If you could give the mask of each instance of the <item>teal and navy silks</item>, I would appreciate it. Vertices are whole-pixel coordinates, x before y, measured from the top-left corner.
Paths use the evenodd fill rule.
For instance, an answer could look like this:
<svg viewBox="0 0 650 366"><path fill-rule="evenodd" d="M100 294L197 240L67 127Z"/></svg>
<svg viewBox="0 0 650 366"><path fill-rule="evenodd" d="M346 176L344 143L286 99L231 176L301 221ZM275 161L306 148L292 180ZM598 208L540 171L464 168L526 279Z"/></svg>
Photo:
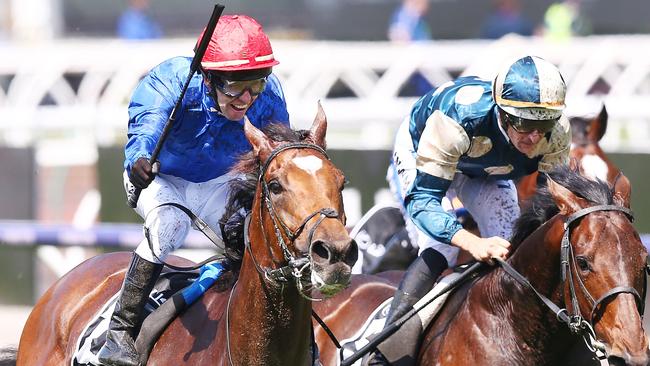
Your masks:
<svg viewBox="0 0 650 366"><path fill-rule="evenodd" d="M523 57L512 65L505 76L501 96L504 100L522 102L543 103L543 98L540 83L540 76L537 68L529 65L534 65L534 61L532 57ZM517 87L521 85L526 85L527 88Z"/></svg>
<svg viewBox="0 0 650 366"><path fill-rule="evenodd" d="M214 263L210 263L205 265L200 268L200 275L193 283L182 291L182 295L186 305L190 305L194 302L211 287L227 268L227 266L220 262L216 262Z"/></svg>

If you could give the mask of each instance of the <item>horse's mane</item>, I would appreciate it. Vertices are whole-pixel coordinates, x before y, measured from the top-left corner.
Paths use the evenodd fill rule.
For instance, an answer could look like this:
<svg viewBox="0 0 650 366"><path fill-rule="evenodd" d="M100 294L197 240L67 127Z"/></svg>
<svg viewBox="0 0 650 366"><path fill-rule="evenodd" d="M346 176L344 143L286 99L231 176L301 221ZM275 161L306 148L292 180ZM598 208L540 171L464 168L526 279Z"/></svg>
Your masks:
<svg viewBox="0 0 650 366"><path fill-rule="evenodd" d="M243 256L244 242L243 229L245 217L252 209L261 163L253 151L241 154L236 164L228 171L243 178L233 180L230 184L228 197L225 211L219 223L226 248L226 254L230 259L238 261ZM313 141L309 141L309 130L294 130L284 124L274 123L262 129L266 136L277 142L299 142L303 141L313 143Z"/></svg>
<svg viewBox="0 0 650 366"><path fill-rule="evenodd" d="M515 223L512 237L510 241L515 248L529 235L540 226L559 212L559 211L545 183L530 200ZM606 182L599 180L592 180L580 175L577 170L573 170L567 166L559 166L548 173L551 179L576 195L596 205L601 204L612 204L613 200L613 191Z"/></svg>

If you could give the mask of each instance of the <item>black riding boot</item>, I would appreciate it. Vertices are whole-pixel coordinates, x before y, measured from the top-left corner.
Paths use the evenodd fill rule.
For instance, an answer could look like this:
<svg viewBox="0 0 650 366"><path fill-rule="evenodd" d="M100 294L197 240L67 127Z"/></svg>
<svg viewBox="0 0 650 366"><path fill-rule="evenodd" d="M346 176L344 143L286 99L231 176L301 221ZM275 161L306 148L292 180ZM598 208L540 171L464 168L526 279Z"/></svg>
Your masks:
<svg viewBox="0 0 650 366"><path fill-rule="evenodd" d="M135 347L135 339L143 320L142 316L145 304L164 265L147 261L134 253L123 283L122 288L109 324L109 329L106 335L106 342L98 354L98 358L101 364L119 366L139 366L139 356Z"/></svg>
<svg viewBox="0 0 650 366"><path fill-rule="evenodd" d="M409 266L394 296L386 321L386 327L409 312L418 301L432 289L435 282L440 275L448 266L445 256L430 248L423 251L421 255ZM404 365L415 365L419 343L419 337L422 330L420 320L414 316L408 321L395 333L378 345L377 349L368 357L367 366ZM391 354L394 349L400 350L401 356Z"/></svg>

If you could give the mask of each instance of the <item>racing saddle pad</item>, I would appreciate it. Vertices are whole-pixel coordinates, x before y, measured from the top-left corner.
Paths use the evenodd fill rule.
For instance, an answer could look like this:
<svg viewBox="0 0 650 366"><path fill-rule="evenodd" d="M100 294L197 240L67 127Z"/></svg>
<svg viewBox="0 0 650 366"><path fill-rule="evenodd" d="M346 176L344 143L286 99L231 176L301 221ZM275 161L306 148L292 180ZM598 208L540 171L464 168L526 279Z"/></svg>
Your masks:
<svg viewBox="0 0 650 366"><path fill-rule="evenodd" d="M145 364L149 354L155 343L164 330L177 316L181 312L194 302L221 277L226 268L220 263L205 264L199 271L184 272L166 271L161 274L145 305L145 318L136 342L136 347L141 354L141 359ZM102 365L97 358L97 354L105 342L106 333L119 293L119 292L111 298L89 322L82 332L77 344L76 351L71 362L71 366L97 366Z"/></svg>
<svg viewBox="0 0 650 366"><path fill-rule="evenodd" d="M341 360L348 358L358 350L367 344L372 339L374 335L379 333L384 327L392 299L392 297L385 301L374 310L363 325L352 337L342 340L340 343L342 347L337 355L336 366L340 365ZM434 300L417 313L414 317L419 319L421 330L425 329L435 317L444 304L447 298L451 292L446 292ZM418 308L440 293L451 282L460 276L460 273L454 272L440 280L429 293L416 303L415 308ZM360 366L365 363L368 355L366 355L354 363L354 366Z"/></svg>

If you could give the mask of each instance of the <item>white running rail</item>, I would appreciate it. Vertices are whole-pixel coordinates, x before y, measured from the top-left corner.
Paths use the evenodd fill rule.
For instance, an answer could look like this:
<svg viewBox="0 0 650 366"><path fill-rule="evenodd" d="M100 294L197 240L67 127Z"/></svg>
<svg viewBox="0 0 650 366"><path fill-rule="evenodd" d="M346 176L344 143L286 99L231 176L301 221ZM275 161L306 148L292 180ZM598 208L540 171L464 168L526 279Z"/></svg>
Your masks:
<svg viewBox="0 0 650 366"><path fill-rule="evenodd" d="M435 85L439 85L462 73L491 78L504 60L526 53L542 56L558 65L568 82L567 113L573 115L595 114L601 103L606 101L611 122L602 145L607 151L626 152L650 152L650 75L650 36L604 36L581 38L562 44L550 43L538 38L523 38L511 36L495 42L474 40L437 42L406 45L397 45L381 42L315 42L273 41L276 56L282 63L275 69L283 82L293 123L298 127L308 126L316 112L316 100L323 102L331 126L328 141L333 148L390 148L394 131L416 98L399 96L400 89L415 69L419 70ZM143 42L131 42L112 39L66 40L25 45L6 43L0 45L0 145L25 146L63 140L68 147L84 143L92 155L93 147L124 143L127 117L126 108L132 91L141 77L152 67L170 56L190 54L194 39L177 39ZM343 82L349 90L348 97L330 98L332 87Z"/></svg>

